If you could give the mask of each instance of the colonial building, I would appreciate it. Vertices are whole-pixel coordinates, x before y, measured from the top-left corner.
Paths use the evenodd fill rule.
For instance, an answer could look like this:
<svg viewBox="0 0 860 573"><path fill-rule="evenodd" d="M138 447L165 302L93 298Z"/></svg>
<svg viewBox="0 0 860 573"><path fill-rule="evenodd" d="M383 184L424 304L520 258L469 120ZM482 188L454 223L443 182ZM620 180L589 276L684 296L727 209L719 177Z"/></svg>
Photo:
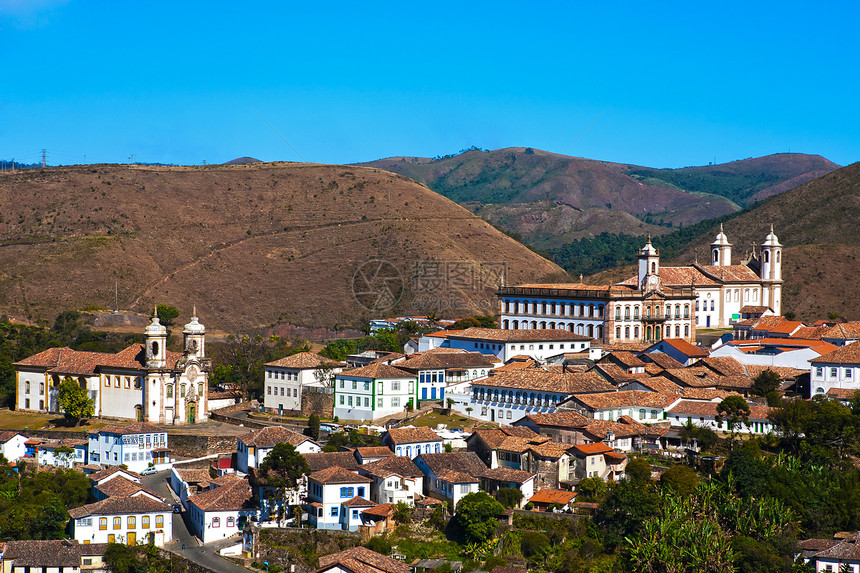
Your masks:
<svg viewBox="0 0 860 573"><path fill-rule="evenodd" d="M183 353L167 352L167 331L155 315L145 330L146 345L132 345L116 354L74 351L68 348L51 348L14 364L16 375L16 408L25 411L36 411L61 414L58 398L60 384L68 377L87 390L94 403L95 416L122 418L169 425L202 422L208 418L208 376L211 361L205 357L205 327L199 323L195 308L194 315L183 331L184 349Z"/></svg>
<svg viewBox="0 0 860 573"><path fill-rule="evenodd" d="M725 328L741 318L741 309L748 305L767 306L779 315L781 304L781 246L772 229L761 246L761 255L751 254L742 264L732 265L732 248L722 228L711 246L711 264L661 268L658 250L652 246L650 239L640 251L638 275L620 283L596 286L579 283L565 284L529 284L501 287L498 291L502 329L561 329L595 338L607 343L626 342L650 342L671 338L694 341L696 328Z"/></svg>
<svg viewBox="0 0 860 573"><path fill-rule="evenodd" d="M328 359L311 352L302 352L268 363L264 364L264 384L265 388L264 405L266 411L282 414L286 411L292 412L301 411L302 389L308 386L326 387L330 385L334 375L342 370L347 365L345 363Z"/></svg>
<svg viewBox="0 0 860 573"><path fill-rule="evenodd" d="M93 503L69 510L73 538L82 543L124 543L130 545L141 543L151 543L161 548L172 540L172 507L164 502L155 500L144 494L132 497L112 497Z"/></svg>
<svg viewBox="0 0 860 573"><path fill-rule="evenodd" d="M168 434L163 428L147 423L136 423L126 426L109 425L88 434L89 443L88 448L90 463L112 466L124 465L132 471L139 472L150 466L167 462L168 442Z"/></svg>
<svg viewBox="0 0 860 573"><path fill-rule="evenodd" d="M376 363L371 365L344 371L335 375L334 401L334 415L344 420L371 420L393 414L404 412L410 401L413 407L417 406L418 398L416 377L408 372L386 364Z"/></svg>

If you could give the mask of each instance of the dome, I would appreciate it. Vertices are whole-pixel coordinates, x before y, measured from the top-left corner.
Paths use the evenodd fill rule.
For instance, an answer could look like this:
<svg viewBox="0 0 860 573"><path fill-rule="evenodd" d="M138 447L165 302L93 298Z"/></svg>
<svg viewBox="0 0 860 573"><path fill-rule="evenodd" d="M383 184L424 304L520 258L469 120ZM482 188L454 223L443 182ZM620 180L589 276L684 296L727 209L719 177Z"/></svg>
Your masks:
<svg viewBox="0 0 860 573"><path fill-rule="evenodd" d="M167 335L167 330L160 322L156 313L152 318L152 323L145 328L145 333L147 337L162 337Z"/></svg>
<svg viewBox="0 0 860 573"><path fill-rule="evenodd" d="M724 232L722 223L720 226L720 232L718 233L712 246L730 246L727 237Z"/></svg>
<svg viewBox="0 0 860 573"><path fill-rule="evenodd" d="M191 321L185 325L183 332L185 334L205 334L205 326L198 322L198 318L196 314L196 305L195 305L192 316Z"/></svg>
<svg viewBox="0 0 860 573"><path fill-rule="evenodd" d="M782 246L779 242L774 232L773 225L771 225L770 232L767 236L764 243L761 245L764 247L780 247Z"/></svg>

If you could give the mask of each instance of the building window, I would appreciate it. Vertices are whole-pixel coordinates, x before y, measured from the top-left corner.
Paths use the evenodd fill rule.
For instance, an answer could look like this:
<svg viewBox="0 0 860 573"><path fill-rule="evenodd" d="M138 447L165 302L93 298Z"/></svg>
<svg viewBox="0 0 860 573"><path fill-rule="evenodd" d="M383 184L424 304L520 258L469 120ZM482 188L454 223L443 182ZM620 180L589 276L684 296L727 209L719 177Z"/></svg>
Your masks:
<svg viewBox="0 0 860 573"><path fill-rule="evenodd" d="M233 517L228 517L227 519L226 526L229 527L235 527L235 518Z"/></svg>
<svg viewBox="0 0 860 573"><path fill-rule="evenodd" d="M838 374L838 369L834 367L830 369L830 377L833 378L837 378Z"/></svg>
<svg viewBox="0 0 860 573"><path fill-rule="evenodd" d="M269 386L267 386L267 395L271 395L271 391L273 389Z"/></svg>
<svg viewBox="0 0 860 573"><path fill-rule="evenodd" d="M400 391L400 382L398 381L392 381L391 385L392 389L392 391Z"/></svg>
<svg viewBox="0 0 860 573"><path fill-rule="evenodd" d="M150 516L143 516L141 521L142 527L142 529L149 529L150 527Z"/></svg>
<svg viewBox="0 0 860 573"><path fill-rule="evenodd" d="M218 517L214 517L212 520L212 528L219 528L220 526L220 518Z"/></svg>
<svg viewBox="0 0 860 573"><path fill-rule="evenodd" d="M25 383L25 393L29 394L30 392L30 383L31 382L27 381Z"/></svg>
<svg viewBox="0 0 860 573"><path fill-rule="evenodd" d="M102 517L100 518L99 519L99 530L107 530L107 523L108 521L106 517Z"/></svg>
<svg viewBox="0 0 860 573"><path fill-rule="evenodd" d="M127 521L127 525L128 529L136 529L136 517L132 516L128 516Z"/></svg>
<svg viewBox="0 0 860 573"><path fill-rule="evenodd" d="M354 380L352 382L352 389L355 390L357 389L357 382L358 381Z"/></svg>
<svg viewBox="0 0 860 573"><path fill-rule="evenodd" d="M180 384L180 397L185 397L186 395L186 385L182 384L181 386Z"/></svg>
<svg viewBox="0 0 860 573"><path fill-rule="evenodd" d="M396 398L392 398L391 402L391 406L394 407L399 407L400 405L400 401L399 397L394 397Z"/></svg>
<svg viewBox="0 0 860 573"><path fill-rule="evenodd" d="M618 305L615 309L615 316L616 320L620 320L621 318L621 307L618 307Z"/></svg>
<svg viewBox="0 0 860 573"><path fill-rule="evenodd" d="M121 517L117 517L113 518L113 530L117 530L121 529Z"/></svg>
<svg viewBox="0 0 860 573"><path fill-rule="evenodd" d="M173 385L169 383L166 387L166 397L169 398L173 398Z"/></svg>
<svg viewBox="0 0 860 573"><path fill-rule="evenodd" d="M823 367L817 367L816 370L816 377L823 377Z"/></svg>
<svg viewBox="0 0 860 573"><path fill-rule="evenodd" d="M638 319L639 317L639 307L637 306L636 305L633 309L633 315L634 319Z"/></svg>
<svg viewBox="0 0 860 573"><path fill-rule="evenodd" d="M331 513L329 514L333 517L337 517L338 515L338 506L337 508L336 506L331 508Z"/></svg>
<svg viewBox="0 0 860 573"><path fill-rule="evenodd" d="M340 497L342 498L346 498L348 499L354 497L354 488L352 487L343 487L341 488L340 489Z"/></svg>
<svg viewBox="0 0 860 573"><path fill-rule="evenodd" d="M164 526L164 516L162 515L157 515L156 518L156 527L159 528Z"/></svg>

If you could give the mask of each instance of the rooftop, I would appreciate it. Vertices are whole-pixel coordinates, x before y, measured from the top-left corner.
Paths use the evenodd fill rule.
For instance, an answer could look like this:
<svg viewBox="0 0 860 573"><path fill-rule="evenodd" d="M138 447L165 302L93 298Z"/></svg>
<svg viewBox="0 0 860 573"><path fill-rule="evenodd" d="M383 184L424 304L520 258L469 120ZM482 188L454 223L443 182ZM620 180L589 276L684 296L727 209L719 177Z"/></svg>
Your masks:
<svg viewBox="0 0 860 573"><path fill-rule="evenodd" d="M426 426L420 426L416 427L410 427L390 428L387 435L392 442L396 444L405 444L425 442L441 442L442 440L433 430Z"/></svg>
<svg viewBox="0 0 860 573"><path fill-rule="evenodd" d="M447 338L508 343L508 342L579 341L587 341L592 339L588 337L572 333L561 329L530 329L526 330L496 329L472 327L461 331L449 331Z"/></svg>
<svg viewBox="0 0 860 573"><path fill-rule="evenodd" d="M329 359L312 352L301 352L264 364L267 366L280 367L298 369L314 369L322 367L342 368L346 366L346 363Z"/></svg>
<svg viewBox="0 0 860 573"><path fill-rule="evenodd" d="M251 430L251 432L239 436L237 439L247 446L254 446L267 448L273 447L279 443L288 443L294 446L297 446L307 441L312 441L310 437L305 436L296 432L280 426L270 426L259 430Z"/></svg>

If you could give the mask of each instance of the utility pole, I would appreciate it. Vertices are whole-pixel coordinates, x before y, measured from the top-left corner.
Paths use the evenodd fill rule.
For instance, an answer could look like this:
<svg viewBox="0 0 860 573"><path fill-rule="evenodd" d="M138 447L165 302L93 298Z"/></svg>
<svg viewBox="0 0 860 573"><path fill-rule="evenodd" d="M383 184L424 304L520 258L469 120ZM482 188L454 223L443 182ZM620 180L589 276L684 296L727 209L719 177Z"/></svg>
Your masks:
<svg viewBox="0 0 860 573"><path fill-rule="evenodd" d="M42 151L42 168L45 168L46 166L46 149L43 148Z"/></svg>

